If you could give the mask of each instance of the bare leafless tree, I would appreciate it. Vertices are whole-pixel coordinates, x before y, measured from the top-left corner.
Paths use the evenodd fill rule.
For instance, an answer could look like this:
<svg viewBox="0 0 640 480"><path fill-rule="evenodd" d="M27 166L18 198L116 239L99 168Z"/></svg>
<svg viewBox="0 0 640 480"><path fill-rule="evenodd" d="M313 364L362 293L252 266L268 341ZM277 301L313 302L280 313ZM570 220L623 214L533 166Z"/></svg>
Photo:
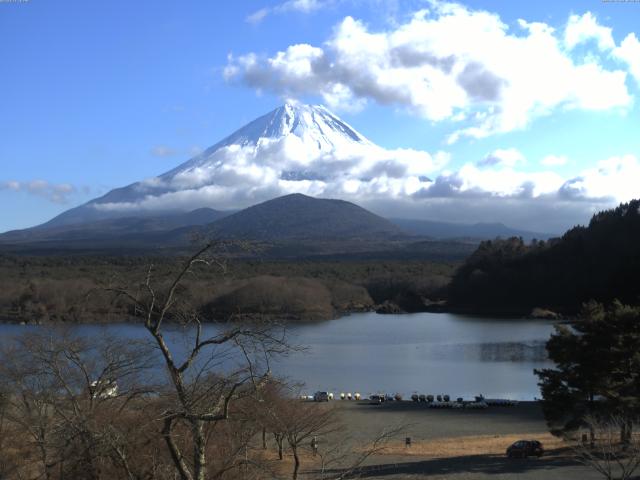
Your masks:
<svg viewBox="0 0 640 480"><path fill-rule="evenodd" d="M297 480L301 465L301 450L306 449L312 450L314 454L317 453L317 446L322 438L334 433L342 428L338 421L335 408L322 404L307 402L302 402L298 399L283 398L278 409L271 410L277 415L277 421L281 434L288 444L294 459L294 468L292 474L292 479Z"/></svg>
<svg viewBox="0 0 640 480"><path fill-rule="evenodd" d="M6 387L7 386L0 383L0 478L7 477L13 468L14 468L7 456L1 453L8 450L8 445L11 435L9 423L7 417L7 413L9 402L9 392Z"/></svg>
<svg viewBox="0 0 640 480"><path fill-rule="evenodd" d="M620 432L632 432L632 427L636 422L627 417L614 416L603 418L587 417L585 422L592 436L590 441L581 443L574 447L576 458L581 462L599 473L608 480L616 479L629 480L640 466L640 435L636 433L625 434L622 440Z"/></svg>
<svg viewBox="0 0 640 480"><path fill-rule="evenodd" d="M318 454L321 459L320 478L325 479L340 480L356 476L358 472L367 459L383 451L389 442L408 430L409 425L399 425L381 429L373 439L364 439L359 442L348 436L343 436L337 438L318 449ZM355 447L355 445L362 445L362 448Z"/></svg>
<svg viewBox="0 0 640 480"><path fill-rule="evenodd" d="M254 394L270 376L269 359L272 355L285 353L288 348L284 340L284 333L275 334L272 325L232 326L224 331L206 335L199 312L180 297L182 285L186 277L197 274L197 267L212 267L226 270L225 256L217 256L211 252L220 247L227 248L228 244L208 244L186 260L177 273L166 284L154 277L154 268L150 265L145 279L139 287L123 286L110 286L109 290L128 300L161 353L169 379L169 389L162 393L167 400L162 416L162 436L181 480L203 480L208 477L208 466L212 453L208 451L208 427L229 419L232 403L242 397ZM189 344L183 357L176 355L165 335L166 322L178 323L184 327ZM185 448L191 449L191 456L185 452ZM182 440L188 436L188 443Z"/></svg>
<svg viewBox="0 0 640 480"><path fill-rule="evenodd" d="M73 476L73 472L82 472L82 478L99 478L99 472L105 462L115 468L124 472L128 479L136 479L129 461L131 443L125 435L119 434L117 418L127 406L149 391L141 387L140 377L149 367L150 351L142 345L124 345L119 341L104 335L99 342L58 331L30 332L14 340L11 346L3 352L0 364L0 383L7 392L6 420L13 425L17 444L23 437L27 443L23 453L23 470L48 479L61 475Z"/></svg>

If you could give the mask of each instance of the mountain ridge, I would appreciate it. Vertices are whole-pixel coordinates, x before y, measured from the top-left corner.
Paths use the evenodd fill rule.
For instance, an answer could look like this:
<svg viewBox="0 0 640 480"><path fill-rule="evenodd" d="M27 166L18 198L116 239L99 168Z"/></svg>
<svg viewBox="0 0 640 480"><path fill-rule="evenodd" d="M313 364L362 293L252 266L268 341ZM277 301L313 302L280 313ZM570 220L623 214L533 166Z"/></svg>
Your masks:
<svg viewBox="0 0 640 480"><path fill-rule="evenodd" d="M521 237L526 241L530 241L534 239L541 240L546 240L558 236L557 234L541 232L536 232L520 229L512 228L500 222L481 222L473 224L467 224L448 222L429 220L390 217L388 219L408 233L418 235L424 235L436 239L472 239L485 240L499 237L503 238L516 237Z"/></svg>
<svg viewBox="0 0 640 480"><path fill-rule="evenodd" d="M336 199L319 199L296 193L268 200L216 221L209 225L208 232L213 236L233 238L268 240L319 239L338 238L342 239L362 237L367 238L389 238L406 235L401 229L389 221L353 203Z"/></svg>

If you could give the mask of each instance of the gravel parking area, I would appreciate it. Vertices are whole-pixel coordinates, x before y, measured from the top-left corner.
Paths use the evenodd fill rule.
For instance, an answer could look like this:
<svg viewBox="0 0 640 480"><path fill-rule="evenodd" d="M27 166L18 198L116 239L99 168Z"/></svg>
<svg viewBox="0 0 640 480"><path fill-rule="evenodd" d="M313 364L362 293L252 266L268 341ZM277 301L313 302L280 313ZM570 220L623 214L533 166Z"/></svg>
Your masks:
<svg viewBox="0 0 640 480"><path fill-rule="evenodd" d="M513 407L491 407L485 410L463 410L431 409L424 404L405 401L370 405L366 402L344 401L333 401L349 433L353 449L361 449L383 429L404 426L399 438L390 444L388 451L369 458L359 473L359 478L426 478L442 480L495 479L507 480L562 479L588 480L602 478L593 471L573 460L569 449L560 441L549 436L539 404L532 402L523 402ZM504 448L521 435L525 438L537 438L548 443L548 453L541 458L510 460L504 455L500 442L504 442ZM404 442L405 437L411 437L412 447L405 449ZM455 447L448 453L447 444ZM486 453L482 453L485 441L487 446Z"/></svg>

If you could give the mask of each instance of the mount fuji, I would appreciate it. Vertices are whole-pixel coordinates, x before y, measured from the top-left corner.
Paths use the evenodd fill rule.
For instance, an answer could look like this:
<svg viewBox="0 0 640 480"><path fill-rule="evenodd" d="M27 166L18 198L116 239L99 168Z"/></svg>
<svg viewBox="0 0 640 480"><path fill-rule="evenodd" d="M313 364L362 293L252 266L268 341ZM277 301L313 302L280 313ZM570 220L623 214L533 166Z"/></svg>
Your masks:
<svg viewBox="0 0 640 480"><path fill-rule="evenodd" d="M366 154L375 153L367 162L374 164L376 157L387 151L375 145L323 106L288 103L246 125L191 159L163 174L116 189L83 205L60 214L42 226L51 227L126 217L144 217L175 212L186 212L202 207L236 210L284 194L299 192L313 194L325 193L331 189L331 177L342 176L344 181L358 173L353 170Z"/></svg>
<svg viewBox="0 0 640 480"><path fill-rule="evenodd" d="M427 175L437 167L438 160L425 152L407 149L388 150L374 144L323 106L288 103L246 125L191 159L164 173L111 191L100 197L65 212L41 225L0 235L0 243L53 245L65 248L72 244L112 246L134 244L138 246L175 244L177 239L184 242L186 231L194 228L220 236L245 237L264 240L321 239L333 238L375 241L415 237L447 237L441 231L451 231L450 237L460 237L460 228L448 229L446 224L438 225L439 235L429 233L432 227L405 221L390 222L347 201L322 200L328 198L351 200L404 198L433 183ZM479 238L493 238L484 232ZM478 226L472 226L470 232L478 230Z"/></svg>

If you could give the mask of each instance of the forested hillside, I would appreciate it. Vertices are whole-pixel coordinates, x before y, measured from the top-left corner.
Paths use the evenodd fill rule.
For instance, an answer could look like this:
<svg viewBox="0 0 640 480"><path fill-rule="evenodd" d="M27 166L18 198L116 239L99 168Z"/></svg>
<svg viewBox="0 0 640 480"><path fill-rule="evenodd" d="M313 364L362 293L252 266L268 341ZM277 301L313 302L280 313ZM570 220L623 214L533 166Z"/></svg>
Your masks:
<svg viewBox="0 0 640 480"><path fill-rule="evenodd" d="M593 216L587 227L576 227L566 232L562 238L546 241L533 241L528 245L520 238L482 242L477 250L456 273L450 287L450 302L454 307L480 312L512 313L525 314L535 307L542 307L566 313L575 313L583 303L591 299L607 303L617 298L626 303L640 304L640 200L633 200L614 209L600 212Z"/></svg>
<svg viewBox="0 0 640 480"><path fill-rule="evenodd" d="M259 315L291 320L314 320L332 318L348 312L374 309L378 305L390 302L405 311L420 311L425 309L425 300L439 300L457 265L451 263L424 261L298 261L291 262L244 259L229 262L225 275L218 267L203 268L195 275L184 280L181 293L183 299L210 321L227 321L232 314L245 318ZM95 323L129 320L132 314L122 302L107 291L108 287L144 279L150 265L159 279L165 279L185 260L178 257L124 257L71 256L34 257L0 255L0 322L50 323L54 322Z"/></svg>

